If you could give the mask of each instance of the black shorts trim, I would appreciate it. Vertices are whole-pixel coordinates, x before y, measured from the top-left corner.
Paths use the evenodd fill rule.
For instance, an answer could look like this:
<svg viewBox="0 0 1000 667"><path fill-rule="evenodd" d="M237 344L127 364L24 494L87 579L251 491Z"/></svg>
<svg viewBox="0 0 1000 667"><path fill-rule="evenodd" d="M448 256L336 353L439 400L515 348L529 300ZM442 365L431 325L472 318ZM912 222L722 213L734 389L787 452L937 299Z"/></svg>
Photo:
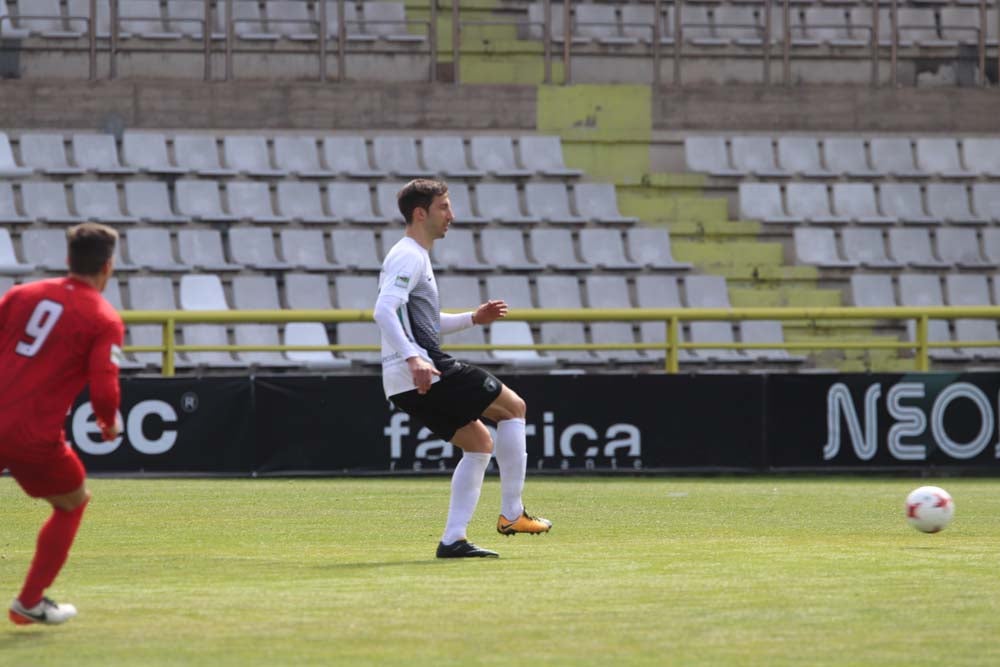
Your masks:
<svg viewBox="0 0 1000 667"><path fill-rule="evenodd" d="M391 396L390 399L396 407L405 412L425 426L441 439L450 440L457 430L479 418L483 412L500 394L503 384L493 375L479 367L459 362L436 382L426 394L420 395L416 389Z"/></svg>

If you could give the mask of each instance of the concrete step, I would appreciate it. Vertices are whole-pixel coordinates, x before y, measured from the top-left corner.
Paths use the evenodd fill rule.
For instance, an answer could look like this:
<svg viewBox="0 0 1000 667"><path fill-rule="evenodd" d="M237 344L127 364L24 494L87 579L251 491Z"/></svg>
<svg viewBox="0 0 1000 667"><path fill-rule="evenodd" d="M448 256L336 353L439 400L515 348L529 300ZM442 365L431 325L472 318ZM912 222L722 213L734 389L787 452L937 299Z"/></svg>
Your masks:
<svg viewBox="0 0 1000 667"><path fill-rule="evenodd" d="M783 248L781 244L755 241L729 240L723 242L713 241L676 241L672 239L671 244L674 256L678 260L696 264L699 268L710 269L735 266L758 266L762 265L781 266L783 261Z"/></svg>
<svg viewBox="0 0 1000 667"><path fill-rule="evenodd" d="M754 287L795 287L816 288L818 276L817 267L762 264L764 265L742 265L716 266L710 267L713 273L726 277L728 282L731 286Z"/></svg>
<svg viewBox="0 0 1000 667"><path fill-rule="evenodd" d="M620 211L625 215L636 216L645 221L654 222L717 222L726 219L728 207L725 200L704 198L697 196L682 196L666 197L661 189L643 187L619 186L616 191Z"/></svg>
<svg viewBox="0 0 1000 667"><path fill-rule="evenodd" d="M716 240L720 241L733 240L757 240L761 231L759 223L749 222L735 222L722 219L723 220L687 221L676 221L655 223L651 224L667 227L672 240Z"/></svg>
<svg viewBox="0 0 1000 667"><path fill-rule="evenodd" d="M815 288L781 286L771 289L764 287L734 287L730 284L729 289L730 301L734 307L837 307L842 305L840 291Z"/></svg>

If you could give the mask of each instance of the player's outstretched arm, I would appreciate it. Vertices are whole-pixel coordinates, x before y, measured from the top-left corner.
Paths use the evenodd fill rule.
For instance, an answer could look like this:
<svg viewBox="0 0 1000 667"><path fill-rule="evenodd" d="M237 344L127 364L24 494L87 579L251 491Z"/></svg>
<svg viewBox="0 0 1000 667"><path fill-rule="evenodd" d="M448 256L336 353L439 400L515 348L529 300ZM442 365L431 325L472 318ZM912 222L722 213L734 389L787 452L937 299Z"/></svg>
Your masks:
<svg viewBox="0 0 1000 667"><path fill-rule="evenodd" d="M481 325L489 324L497 320L506 317L508 310L508 305L502 300L490 300L480 305L473 314L473 320L474 324Z"/></svg>

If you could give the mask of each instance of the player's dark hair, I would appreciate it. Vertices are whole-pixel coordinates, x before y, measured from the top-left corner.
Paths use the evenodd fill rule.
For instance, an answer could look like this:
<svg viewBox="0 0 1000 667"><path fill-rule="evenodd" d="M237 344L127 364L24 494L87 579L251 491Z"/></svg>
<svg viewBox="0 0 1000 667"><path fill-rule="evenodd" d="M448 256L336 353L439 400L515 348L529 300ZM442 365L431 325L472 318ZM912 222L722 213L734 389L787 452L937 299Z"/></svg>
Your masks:
<svg viewBox="0 0 1000 667"><path fill-rule="evenodd" d="M428 211L435 197L448 193L448 187L444 182L427 179L415 179L406 184L397 195L398 207L407 225L413 222L413 211L418 207Z"/></svg>
<svg viewBox="0 0 1000 667"><path fill-rule="evenodd" d="M81 275L98 275L107 261L112 258L118 239L118 233L113 229L104 225L89 222L71 227L67 232L69 272Z"/></svg>

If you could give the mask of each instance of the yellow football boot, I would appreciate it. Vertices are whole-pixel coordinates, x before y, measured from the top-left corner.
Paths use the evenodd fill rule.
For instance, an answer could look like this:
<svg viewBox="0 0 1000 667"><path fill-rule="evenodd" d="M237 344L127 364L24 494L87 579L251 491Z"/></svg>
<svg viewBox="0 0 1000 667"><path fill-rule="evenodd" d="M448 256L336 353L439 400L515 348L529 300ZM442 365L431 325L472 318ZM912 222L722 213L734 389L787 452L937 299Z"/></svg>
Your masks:
<svg viewBox="0 0 1000 667"><path fill-rule="evenodd" d="M533 517L524 510L519 518L511 522L501 514L498 519L497 526L497 532L503 535L509 536L521 533L533 534L533 535L547 532L551 529L552 523L546 519L538 517Z"/></svg>

